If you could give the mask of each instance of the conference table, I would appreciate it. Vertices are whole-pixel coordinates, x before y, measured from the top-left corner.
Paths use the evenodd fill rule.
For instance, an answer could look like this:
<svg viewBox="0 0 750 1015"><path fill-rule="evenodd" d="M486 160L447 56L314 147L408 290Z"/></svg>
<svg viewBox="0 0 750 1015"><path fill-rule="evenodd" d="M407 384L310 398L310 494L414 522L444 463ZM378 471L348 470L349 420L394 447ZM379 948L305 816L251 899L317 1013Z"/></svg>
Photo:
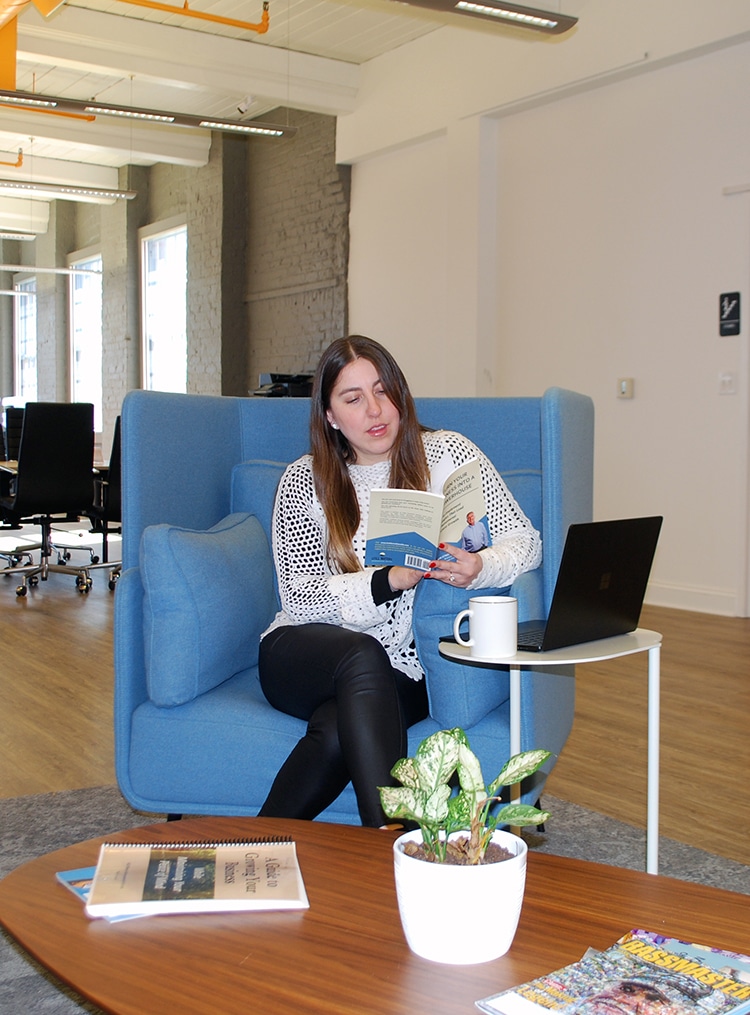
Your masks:
<svg viewBox="0 0 750 1015"><path fill-rule="evenodd" d="M506 956L484 964L459 966L432 963L411 953L402 934L393 879L392 844L397 832L316 822L245 818L194 818L150 825L110 836L106 840L146 842L219 840L293 835L310 903L309 910L149 917L113 923L87 919L80 900L55 880L55 872L94 865L102 839L91 840L39 857L16 869L0 882L0 923L42 965L104 1011L121 1015L218 1015L325 1013L329 1015L455 1015L475 1011L474 1001L579 959L588 947L606 948L626 931L637 927L744 953L750 940L750 907L747 896L658 876L530 851L526 891L518 932ZM461 928L445 926L445 934L461 934ZM502 899L487 899L488 906L502 907Z"/></svg>

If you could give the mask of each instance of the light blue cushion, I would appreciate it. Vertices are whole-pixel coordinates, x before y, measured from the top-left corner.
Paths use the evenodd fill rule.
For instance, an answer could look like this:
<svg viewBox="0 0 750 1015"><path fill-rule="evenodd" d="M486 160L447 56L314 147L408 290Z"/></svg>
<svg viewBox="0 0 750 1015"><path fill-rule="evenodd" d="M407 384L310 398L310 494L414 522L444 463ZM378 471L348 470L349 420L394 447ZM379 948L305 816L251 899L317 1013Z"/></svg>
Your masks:
<svg viewBox="0 0 750 1015"><path fill-rule="evenodd" d="M462 610L467 608L469 597L496 594L507 594L507 590L487 589L471 592L436 581L422 580L415 596L413 626L416 648L422 666L426 673L430 715L441 728L461 727L468 730L509 697L508 673L498 668L459 664L444 657L439 652L439 639L452 636L454 618Z"/></svg>
<svg viewBox="0 0 750 1015"><path fill-rule="evenodd" d="M245 513L230 514L207 531L197 531L164 524L146 527L141 540L140 563L144 588L144 625L146 674L149 697L154 704L167 708L188 702L239 672L257 663L260 636L277 610L272 559L266 535L256 516Z"/></svg>

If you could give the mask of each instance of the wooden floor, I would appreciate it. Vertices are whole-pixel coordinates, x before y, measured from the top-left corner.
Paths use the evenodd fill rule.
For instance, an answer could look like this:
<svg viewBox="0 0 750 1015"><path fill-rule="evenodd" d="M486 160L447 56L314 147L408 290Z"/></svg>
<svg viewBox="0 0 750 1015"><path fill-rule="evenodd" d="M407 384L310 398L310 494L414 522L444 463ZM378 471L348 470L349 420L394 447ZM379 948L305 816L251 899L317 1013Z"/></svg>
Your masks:
<svg viewBox="0 0 750 1015"><path fill-rule="evenodd" d="M87 596L76 591L73 577L54 574L22 600L15 596L15 579L0 579L0 798L115 783L112 753L112 609L115 594L107 589L106 572L99 572ZM750 716L750 619L728 618L646 607L640 625L663 633L661 716L661 833L675 839L750 864L750 746L747 739ZM553 795L645 828L646 804L647 670L645 654L610 662L578 668L576 717L573 731L547 786Z"/></svg>

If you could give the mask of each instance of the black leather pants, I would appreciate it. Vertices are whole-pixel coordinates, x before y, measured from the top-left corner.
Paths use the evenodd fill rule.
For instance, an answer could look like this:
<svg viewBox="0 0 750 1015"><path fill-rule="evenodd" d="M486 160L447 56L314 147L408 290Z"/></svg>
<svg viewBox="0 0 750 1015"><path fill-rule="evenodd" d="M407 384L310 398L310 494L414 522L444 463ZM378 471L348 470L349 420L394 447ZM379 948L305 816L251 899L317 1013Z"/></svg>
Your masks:
<svg viewBox="0 0 750 1015"><path fill-rule="evenodd" d="M278 628L261 641L259 666L261 687L271 706L308 722L307 732L292 751L277 776L259 815L266 816L312 819L333 802L350 780L353 784L363 825L376 827L388 821L382 812L377 786L394 784L390 771L395 761L407 754L407 728L428 715L425 681L415 681L393 668L380 642L368 635L327 624L308 624Z"/></svg>

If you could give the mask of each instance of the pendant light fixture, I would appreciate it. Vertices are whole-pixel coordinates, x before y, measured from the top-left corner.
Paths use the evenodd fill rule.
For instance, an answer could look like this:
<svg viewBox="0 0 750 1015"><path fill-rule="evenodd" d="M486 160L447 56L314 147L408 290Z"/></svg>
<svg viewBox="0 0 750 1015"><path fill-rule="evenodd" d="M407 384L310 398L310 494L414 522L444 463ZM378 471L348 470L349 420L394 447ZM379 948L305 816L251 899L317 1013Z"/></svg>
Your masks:
<svg viewBox="0 0 750 1015"><path fill-rule="evenodd" d="M578 18L534 7L512 3L500 2L500 0L399 0L410 5L492 21L496 23L515 26L547 34L561 34L568 31L577 24Z"/></svg>

